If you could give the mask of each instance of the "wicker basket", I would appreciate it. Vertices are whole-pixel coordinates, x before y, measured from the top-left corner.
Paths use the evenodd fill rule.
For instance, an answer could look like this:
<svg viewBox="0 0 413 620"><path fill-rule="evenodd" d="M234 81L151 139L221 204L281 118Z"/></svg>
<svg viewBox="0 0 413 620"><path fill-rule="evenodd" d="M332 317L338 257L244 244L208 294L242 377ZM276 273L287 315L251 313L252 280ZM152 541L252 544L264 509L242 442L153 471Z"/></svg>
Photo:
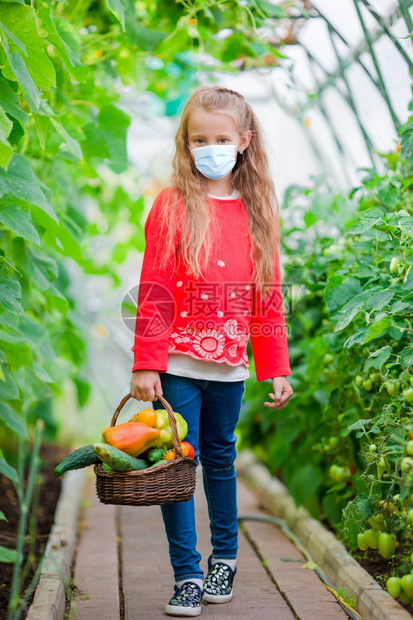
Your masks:
<svg viewBox="0 0 413 620"><path fill-rule="evenodd" d="M94 470L96 477L96 491L100 502L105 504L140 505L158 505L182 502L190 499L194 493L196 479L195 474L196 460L183 456L177 429L175 416L169 403L161 396L156 394L157 398L161 401L168 413L173 436L173 442L177 455L175 459L168 461L155 467L139 471L125 472L107 472L103 470L101 464L94 465ZM111 426L115 425L119 414L125 403L132 397L130 393L122 399L111 420Z"/></svg>

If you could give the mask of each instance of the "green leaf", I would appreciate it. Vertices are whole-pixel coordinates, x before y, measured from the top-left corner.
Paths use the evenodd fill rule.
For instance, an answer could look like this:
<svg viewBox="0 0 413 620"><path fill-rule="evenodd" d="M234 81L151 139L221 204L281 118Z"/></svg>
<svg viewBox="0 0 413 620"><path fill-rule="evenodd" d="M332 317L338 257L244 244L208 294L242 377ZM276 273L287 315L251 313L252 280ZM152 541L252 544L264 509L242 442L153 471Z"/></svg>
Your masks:
<svg viewBox="0 0 413 620"><path fill-rule="evenodd" d="M19 99L18 97L11 88L8 82L0 75L0 104L4 111L20 121L25 124L28 122L28 117L27 113L22 110L19 105Z"/></svg>
<svg viewBox="0 0 413 620"><path fill-rule="evenodd" d="M22 200L38 207L43 211L51 218L57 222L58 218L52 207L47 200L40 186L39 181L34 174L28 159L18 153L14 153L7 171L0 169L0 197L8 193L13 195Z"/></svg>
<svg viewBox="0 0 413 620"><path fill-rule="evenodd" d="M0 222L2 223L17 235L22 237L28 241L40 246L40 238L35 227L33 226L29 211L22 209L21 203L22 202L10 194L6 194L2 199L0 206Z"/></svg>
<svg viewBox="0 0 413 620"><path fill-rule="evenodd" d="M49 293L52 299L54 305L61 314L65 315L68 311L70 306L68 301L66 297L52 284L51 284L49 289Z"/></svg>
<svg viewBox="0 0 413 620"><path fill-rule="evenodd" d="M14 333L7 333L4 331L0 331L0 345L4 353L7 360L13 369L17 369L24 365L29 365L31 358L31 350L27 343L21 336Z"/></svg>
<svg viewBox="0 0 413 620"><path fill-rule="evenodd" d="M0 167L7 168L14 152L14 150L10 143L7 139L7 135L0 127ZM3 117L8 120L7 115L6 117L0 108L0 126Z"/></svg>
<svg viewBox="0 0 413 620"><path fill-rule="evenodd" d="M135 7L133 2L129 1L125 12L125 19L126 35L130 43L146 51L153 51L166 37L168 33L157 30L148 29L137 21L135 15Z"/></svg>
<svg viewBox="0 0 413 620"><path fill-rule="evenodd" d="M24 313L24 311L21 305L21 289L20 284L18 281L11 278L4 272L0 272L0 302L4 308L13 314L19 315Z"/></svg>
<svg viewBox="0 0 413 620"><path fill-rule="evenodd" d="M330 311L332 311L342 306L351 298L363 291L359 281L355 278L350 278L334 286L334 276L329 282L325 290L325 297L327 305Z"/></svg>
<svg viewBox="0 0 413 620"><path fill-rule="evenodd" d="M388 304L395 295L395 289L385 289L377 293L376 293L369 298L366 303L367 307L377 310L380 310Z"/></svg>
<svg viewBox="0 0 413 620"><path fill-rule="evenodd" d="M6 35L10 38L12 42L14 42L17 47L23 52L26 57L27 55L27 50L24 44L2 23L0 21L0 27Z"/></svg>
<svg viewBox="0 0 413 620"><path fill-rule="evenodd" d="M46 40L51 43L55 47L68 70L70 75L79 81L86 81L89 70L79 59L80 44L78 39L78 35L73 26L65 17L59 16L53 16L53 10L51 6L37 11L47 32Z"/></svg>
<svg viewBox="0 0 413 620"><path fill-rule="evenodd" d="M389 317L383 317L383 318L371 324L367 328L366 335L363 343L367 343L376 338L380 336L385 332L387 328L391 326L391 321Z"/></svg>
<svg viewBox="0 0 413 620"><path fill-rule="evenodd" d="M30 5L21 5L11 4L8 6L2 6L2 14L1 18L3 25L7 27L25 46L27 50L27 57L24 62L33 81L37 87L48 88L56 86L56 75L53 63L48 56L44 48L44 41L38 34L36 22L36 12ZM12 53L18 53L12 51L17 47L14 42L10 42L10 49ZM25 89L25 84L21 84Z"/></svg>
<svg viewBox="0 0 413 620"><path fill-rule="evenodd" d="M410 266L405 276L402 288L405 290L411 290L413 287L413 266Z"/></svg>
<svg viewBox="0 0 413 620"><path fill-rule="evenodd" d="M7 138L10 134L13 128L13 123L6 114L0 106L0 131L4 136L4 138Z"/></svg>
<svg viewBox="0 0 413 620"><path fill-rule="evenodd" d="M399 300L390 306L390 313L393 314L402 312L405 310L409 309L413 309L413 304L411 303L404 302L400 300Z"/></svg>
<svg viewBox="0 0 413 620"><path fill-rule="evenodd" d="M115 16L118 19L122 26L123 31L125 31L125 7L121 0L106 0L107 7Z"/></svg>
<svg viewBox="0 0 413 620"><path fill-rule="evenodd" d="M3 512L3 511L0 510L0 520L4 520L8 522L8 520Z"/></svg>
<svg viewBox="0 0 413 620"><path fill-rule="evenodd" d="M16 485L20 484L19 483L17 472L14 468L9 465L3 457L0 457L0 473L8 478Z"/></svg>
<svg viewBox="0 0 413 620"><path fill-rule="evenodd" d="M26 96L27 102L32 112L38 112L41 108L41 92L36 86L32 78L22 57L19 52L13 51L12 53L7 55L10 65L11 70L6 65L6 70L4 70L4 75L10 78L14 75L22 87Z"/></svg>
<svg viewBox="0 0 413 620"><path fill-rule="evenodd" d="M82 151L79 142L70 135L63 126L61 122L51 117L51 121L58 132L64 139L70 151L73 155L79 159L82 159Z"/></svg>
<svg viewBox="0 0 413 620"><path fill-rule="evenodd" d="M362 429L374 419L370 418L372 419L360 419L356 422L350 426L349 425L348 430L357 430Z"/></svg>
<svg viewBox="0 0 413 620"><path fill-rule="evenodd" d="M33 367L33 369L34 373L38 379L42 382L49 383L53 383L53 379L47 371L38 364L34 362Z"/></svg>
<svg viewBox="0 0 413 620"><path fill-rule="evenodd" d="M11 409L7 403L3 401L0 401L0 419L12 430L23 437L27 437L27 431L24 419L17 413Z"/></svg>
<svg viewBox="0 0 413 620"><path fill-rule="evenodd" d="M276 5L266 0L255 0L257 6L269 17L276 17L278 18L289 17L289 15L285 8Z"/></svg>
<svg viewBox="0 0 413 620"><path fill-rule="evenodd" d="M289 488L297 504L301 504L314 493L321 483L322 477L320 468L312 464L308 464L297 468L290 482Z"/></svg>
<svg viewBox="0 0 413 620"><path fill-rule="evenodd" d="M395 206L399 198L398 192L396 190L390 183L389 181L385 180L379 183L378 195L380 199L386 206L391 207Z"/></svg>
<svg viewBox="0 0 413 620"><path fill-rule="evenodd" d="M385 214L385 210L380 207L374 207L362 212L361 216L359 218L347 232L350 234L360 234L368 230L378 223Z"/></svg>
<svg viewBox="0 0 413 620"><path fill-rule="evenodd" d="M368 357L369 360L371 358L375 361L368 366L373 367L377 369L381 369L382 365L387 361L391 354L391 346L387 345L371 353Z"/></svg>
<svg viewBox="0 0 413 620"><path fill-rule="evenodd" d="M406 347L401 351L400 356L400 363L402 367L407 368L413 365L413 348L409 347Z"/></svg>
<svg viewBox="0 0 413 620"><path fill-rule="evenodd" d="M357 314L363 306L365 302L371 295L371 291L365 291L360 293L348 301L339 312L342 315L339 319L334 330L334 332L340 331L346 327L352 320Z"/></svg>
<svg viewBox="0 0 413 620"><path fill-rule="evenodd" d="M113 105L107 105L101 108L97 117L100 129L104 132L105 139L109 152L110 157L113 162L112 168L118 172L125 171L128 165L126 146L126 138L127 130L131 121L131 118Z"/></svg>
<svg viewBox="0 0 413 620"><path fill-rule="evenodd" d="M0 366L2 370L4 376L4 380L0 380L0 399L8 400L12 400L19 399L19 392L16 383L15 383L7 366L6 361L4 355L2 351L0 351Z"/></svg>
<svg viewBox="0 0 413 620"><path fill-rule="evenodd" d="M46 145L46 137L48 129L51 123L51 119L49 117L34 113L33 112L33 117L35 121L36 128L40 144L43 151L45 151Z"/></svg>
<svg viewBox="0 0 413 620"><path fill-rule="evenodd" d="M413 237L413 217L402 217L398 222L399 227L407 234L411 237Z"/></svg>
<svg viewBox="0 0 413 620"><path fill-rule="evenodd" d="M3 563L14 563L18 560L19 556L17 550L12 550L0 545L0 562Z"/></svg>
<svg viewBox="0 0 413 620"><path fill-rule="evenodd" d="M401 132L401 158L410 158L413 152L413 121L404 126Z"/></svg>

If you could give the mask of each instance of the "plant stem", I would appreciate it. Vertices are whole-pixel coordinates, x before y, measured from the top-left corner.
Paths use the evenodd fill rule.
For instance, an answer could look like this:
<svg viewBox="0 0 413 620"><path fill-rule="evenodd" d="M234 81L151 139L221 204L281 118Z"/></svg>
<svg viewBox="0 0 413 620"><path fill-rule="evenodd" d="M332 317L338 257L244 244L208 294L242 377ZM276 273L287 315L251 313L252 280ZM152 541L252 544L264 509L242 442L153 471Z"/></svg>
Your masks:
<svg viewBox="0 0 413 620"><path fill-rule="evenodd" d="M25 442L23 438L19 436L18 457L19 489L17 489L20 507L20 511L16 552L17 550L17 558L14 565L9 603L7 620L19 620L15 613L18 606L20 593L19 588L19 579L22 562L29 507L31 500L39 466L38 455L40 446L41 436L44 426L43 420L38 419L36 423L35 438L30 463L26 491L24 494L24 456Z"/></svg>

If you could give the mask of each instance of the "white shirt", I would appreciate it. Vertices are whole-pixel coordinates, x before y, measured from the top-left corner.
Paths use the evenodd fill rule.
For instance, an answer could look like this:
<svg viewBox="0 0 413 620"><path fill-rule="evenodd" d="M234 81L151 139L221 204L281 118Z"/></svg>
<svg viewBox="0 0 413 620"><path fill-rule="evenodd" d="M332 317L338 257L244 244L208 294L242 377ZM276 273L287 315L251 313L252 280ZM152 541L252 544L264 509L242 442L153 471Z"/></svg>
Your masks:
<svg viewBox="0 0 413 620"><path fill-rule="evenodd" d="M228 381L230 382L244 380L250 377L249 369L242 364L236 366L232 366L224 362L220 363L197 359L187 354L181 353L169 353L167 363L167 373L197 379L201 379L217 381ZM230 196L216 196L208 194L211 198L218 198L222 200L229 199L239 198L239 192L235 189Z"/></svg>

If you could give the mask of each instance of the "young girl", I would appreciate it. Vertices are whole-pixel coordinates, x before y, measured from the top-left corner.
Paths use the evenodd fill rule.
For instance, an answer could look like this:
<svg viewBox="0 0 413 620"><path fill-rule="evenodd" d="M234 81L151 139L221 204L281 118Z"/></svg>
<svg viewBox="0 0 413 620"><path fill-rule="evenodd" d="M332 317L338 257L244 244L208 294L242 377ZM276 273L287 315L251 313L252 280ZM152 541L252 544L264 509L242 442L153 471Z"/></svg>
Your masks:
<svg viewBox="0 0 413 620"><path fill-rule="evenodd" d="M278 255L278 208L259 126L255 114L242 95L226 88L201 86L194 91L185 105L175 141L176 149L170 186L158 194L145 222L146 245L140 281L134 345L134 361L130 391L137 400L154 402L154 409L164 408L155 394L162 395L188 422L187 441L194 447L196 461L201 460L204 489L208 505L212 552L208 559L208 572L205 579L196 545L194 500L161 506L175 580L175 592L165 609L167 615L196 616L200 614L202 600L212 603L224 603L232 599L238 542L235 459L235 431L244 392L244 380L249 377L247 347L250 338L257 380L271 379L273 390L269 395L273 401L263 404L272 409L284 408L293 393L286 376L290 374Z"/></svg>

